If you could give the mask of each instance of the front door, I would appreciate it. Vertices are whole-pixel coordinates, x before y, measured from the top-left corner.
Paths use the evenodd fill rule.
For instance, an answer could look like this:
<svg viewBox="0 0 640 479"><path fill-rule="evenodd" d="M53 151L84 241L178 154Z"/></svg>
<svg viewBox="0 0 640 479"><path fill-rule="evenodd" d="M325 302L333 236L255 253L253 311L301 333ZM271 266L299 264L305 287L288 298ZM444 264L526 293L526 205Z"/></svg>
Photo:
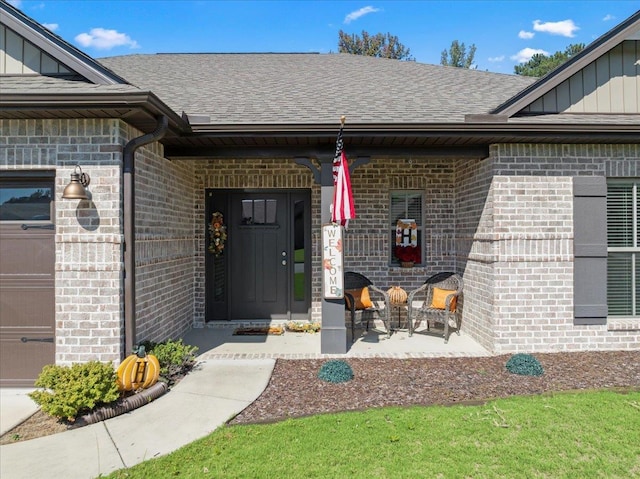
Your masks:
<svg viewBox="0 0 640 479"><path fill-rule="evenodd" d="M55 227L53 223L53 195L54 187L53 174L34 177L25 172L25 177L7 175L0 180L0 386L32 386L44 365L55 363Z"/></svg>
<svg viewBox="0 0 640 479"><path fill-rule="evenodd" d="M286 318L288 302L288 273L290 257L288 220L289 216L285 194L277 193L247 193L231 195L231 214L230 237L235 239L230 249L232 270L232 318L247 319Z"/></svg>
<svg viewBox="0 0 640 479"><path fill-rule="evenodd" d="M217 211L223 212L227 235L223 254L218 256L209 254L207 273L207 319L231 319L235 320L256 319L291 319L304 320L309 319L311 286L310 275L310 197L308 191L257 190L247 191L223 191L209 190L207 210L211 213Z"/></svg>

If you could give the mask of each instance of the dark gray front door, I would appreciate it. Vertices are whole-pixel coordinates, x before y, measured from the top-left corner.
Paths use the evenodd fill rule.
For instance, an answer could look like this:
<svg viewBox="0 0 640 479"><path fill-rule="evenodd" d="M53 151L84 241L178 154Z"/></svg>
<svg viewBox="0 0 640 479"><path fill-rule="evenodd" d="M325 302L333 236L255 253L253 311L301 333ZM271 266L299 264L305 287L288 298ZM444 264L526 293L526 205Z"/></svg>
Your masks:
<svg viewBox="0 0 640 479"><path fill-rule="evenodd" d="M229 238L233 238L233 246L230 250L231 258L231 314L233 319L287 319L290 263L292 256L289 238L290 217L288 195L284 193L267 193L240 193L231 195L231 221Z"/></svg>
<svg viewBox="0 0 640 479"><path fill-rule="evenodd" d="M309 320L311 304L311 199L309 190L233 190L207 189L206 194L205 216L207 232L214 213L220 214L227 229L227 237L222 254L214 254L211 250L211 237L208 233L205 248L205 316L207 321L217 320L272 319Z"/></svg>

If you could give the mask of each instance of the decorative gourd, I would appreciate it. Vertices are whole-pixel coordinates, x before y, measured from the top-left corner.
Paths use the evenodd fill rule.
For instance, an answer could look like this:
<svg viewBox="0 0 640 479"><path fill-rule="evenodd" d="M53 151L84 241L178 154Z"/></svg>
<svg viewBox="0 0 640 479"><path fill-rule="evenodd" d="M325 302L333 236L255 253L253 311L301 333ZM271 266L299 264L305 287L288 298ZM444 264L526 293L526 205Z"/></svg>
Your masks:
<svg viewBox="0 0 640 479"><path fill-rule="evenodd" d="M122 361L117 370L117 383L120 391L132 391L141 388L146 389L156 383L159 377L160 367L158 359L152 354L146 354L145 347L141 345L129 356Z"/></svg>
<svg viewBox="0 0 640 479"><path fill-rule="evenodd" d="M406 302L408 297L407 292L399 286L392 286L387 292L389 296L390 302L394 304L402 304Z"/></svg>

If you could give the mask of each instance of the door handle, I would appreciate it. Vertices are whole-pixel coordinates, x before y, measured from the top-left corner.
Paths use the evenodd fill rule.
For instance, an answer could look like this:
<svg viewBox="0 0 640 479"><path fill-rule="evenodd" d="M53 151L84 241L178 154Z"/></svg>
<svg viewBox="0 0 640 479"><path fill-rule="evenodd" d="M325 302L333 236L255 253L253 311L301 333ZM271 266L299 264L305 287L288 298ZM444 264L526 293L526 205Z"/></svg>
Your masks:
<svg viewBox="0 0 640 479"><path fill-rule="evenodd" d="M43 229L52 230L56 229L54 224L22 224L20 228L24 230L31 229Z"/></svg>
<svg viewBox="0 0 640 479"><path fill-rule="evenodd" d="M53 337L47 338L31 338L23 337L19 340L24 343L31 342L46 342L51 343L55 342Z"/></svg>

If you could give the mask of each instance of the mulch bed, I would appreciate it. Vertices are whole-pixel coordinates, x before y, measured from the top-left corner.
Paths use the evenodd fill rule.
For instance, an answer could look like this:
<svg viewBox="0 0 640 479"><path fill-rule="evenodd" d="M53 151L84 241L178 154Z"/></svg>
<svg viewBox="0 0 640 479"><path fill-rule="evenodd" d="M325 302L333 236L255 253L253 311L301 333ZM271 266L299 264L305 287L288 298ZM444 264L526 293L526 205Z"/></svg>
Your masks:
<svg viewBox="0 0 640 479"><path fill-rule="evenodd" d="M544 375L537 377L515 375L507 371L505 365L511 355L487 357L403 359L369 358L347 359L354 372L354 379L348 382L335 384L319 380L317 374L325 359L301 360L277 360L270 382L260 397L228 423L232 424L265 423L318 414L391 406L475 404L498 398L569 391L579 391L599 389L640 390L640 351L612 351L608 352L581 352L534 354L544 368ZM67 430L70 426L40 412L0 438L1 445Z"/></svg>
<svg viewBox="0 0 640 479"><path fill-rule="evenodd" d="M640 390L640 351L613 351L609 352L582 352L534 354L544 368L544 375L537 377L516 375L507 371L505 365L511 355L464 358L388 359L387 358L347 359L354 372L354 379L345 383L328 383L317 378L318 371L325 360L277 360L270 382L260 397L228 423L232 424L263 423L316 414L365 409L374 407L474 403L517 395L528 395L568 391L618 388Z"/></svg>

